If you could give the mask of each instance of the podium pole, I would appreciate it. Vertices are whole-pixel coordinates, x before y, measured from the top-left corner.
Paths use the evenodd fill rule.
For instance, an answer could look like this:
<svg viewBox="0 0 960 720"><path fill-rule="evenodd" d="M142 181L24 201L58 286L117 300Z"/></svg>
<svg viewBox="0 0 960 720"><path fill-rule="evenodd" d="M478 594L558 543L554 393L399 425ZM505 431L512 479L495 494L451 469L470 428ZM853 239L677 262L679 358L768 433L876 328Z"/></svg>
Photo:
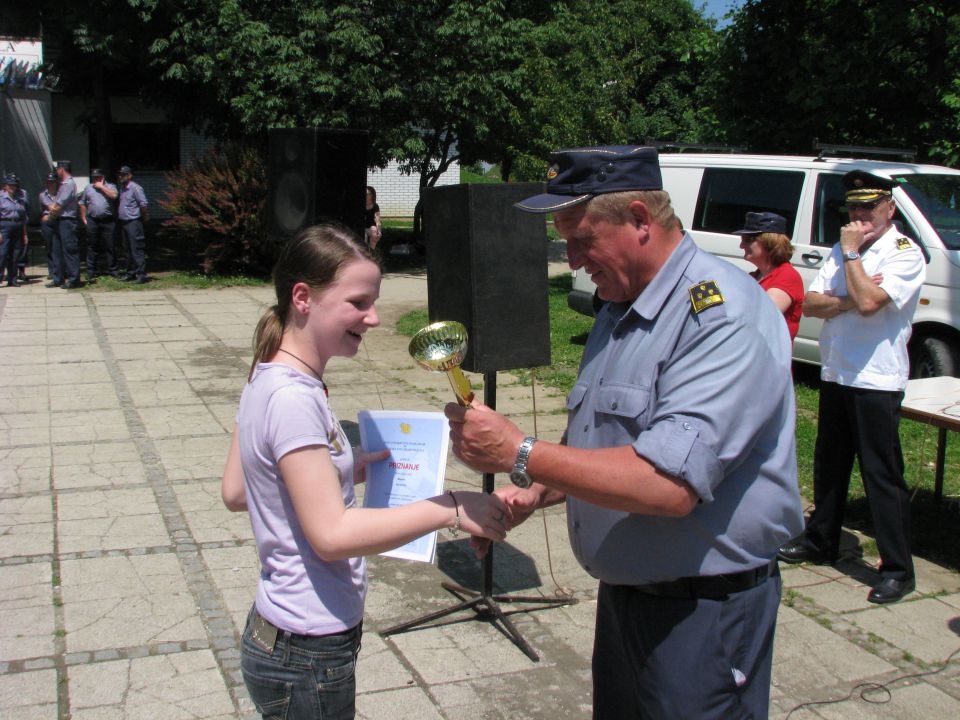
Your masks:
<svg viewBox="0 0 960 720"><path fill-rule="evenodd" d="M499 630L533 661L539 661L539 655L526 641L502 609L499 604L520 603L537 606L508 613L548 609L577 603L576 598L554 599L538 596L493 595L494 543L482 561L482 589L478 592L452 583L442 582L441 586L461 601L448 607L393 626L380 632L381 637L434 626L432 622L458 612L472 610L475 614L474 619L487 621ZM492 409L496 409L497 372L484 372L484 403ZM494 489L494 475L486 472L483 476L483 492L492 493Z"/></svg>

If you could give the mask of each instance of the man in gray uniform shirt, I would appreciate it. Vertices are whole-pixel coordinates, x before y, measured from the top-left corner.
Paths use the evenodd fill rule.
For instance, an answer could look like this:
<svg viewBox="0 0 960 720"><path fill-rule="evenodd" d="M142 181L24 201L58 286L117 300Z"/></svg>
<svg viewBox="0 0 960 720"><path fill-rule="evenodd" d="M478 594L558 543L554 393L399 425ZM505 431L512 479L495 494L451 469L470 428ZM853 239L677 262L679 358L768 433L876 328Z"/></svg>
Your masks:
<svg viewBox="0 0 960 720"><path fill-rule="evenodd" d="M536 509L567 499L569 540L582 567L600 581L593 658L594 718L765 718L768 712L774 632L781 586L775 557L780 544L797 534L803 523L795 456L795 413L789 336L781 314L754 280L737 268L698 249L675 215L662 183L656 150L647 147L615 146L558 151L551 155L546 193L516 204L524 212L553 213L557 230L566 240L570 267L590 273L604 302L585 348L577 382L568 398L568 425L560 444L538 441L483 404L447 405L454 454L478 472L508 472L515 485L497 490L510 506L514 525Z"/></svg>
<svg viewBox="0 0 960 720"><path fill-rule="evenodd" d="M67 159L55 162L54 169L58 177L59 185L54 205L50 209L50 216L55 223L52 276L51 282L47 283L46 287L54 287L61 286L67 290L81 286L80 273L79 241L77 235L78 204L76 184L70 172L71 164Z"/></svg>
<svg viewBox="0 0 960 720"><path fill-rule="evenodd" d="M115 251L115 210L118 193L117 187L111 183L105 182L104 173L98 168L93 168L90 174L90 183L86 186L79 199L80 220L86 228L87 240L87 252L86 261L88 282L95 282L97 274L97 257L101 249L106 257L108 274L116 276L118 272Z"/></svg>
<svg viewBox="0 0 960 720"><path fill-rule="evenodd" d="M126 258L127 271L122 278L140 284L148 282L146 271L146 248L144 223L148 218L148 202L142 187L132 179L132 169L124 164L118 172L119 188L118 217Z"/></svg>

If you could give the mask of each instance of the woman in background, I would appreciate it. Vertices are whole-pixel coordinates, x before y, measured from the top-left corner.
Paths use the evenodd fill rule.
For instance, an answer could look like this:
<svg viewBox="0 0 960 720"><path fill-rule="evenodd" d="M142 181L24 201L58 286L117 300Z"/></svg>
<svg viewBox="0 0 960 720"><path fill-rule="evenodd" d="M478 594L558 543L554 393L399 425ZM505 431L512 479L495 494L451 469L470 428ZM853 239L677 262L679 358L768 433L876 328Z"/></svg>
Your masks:
<svg viewBox="0 0 960 720"><path fill-rule="evenodd" d="M366 186L364 235L367 243L372 249L375 249L381 237L382 231L381 222L380 209L376 201L376 190L371 186Z"/></svg>
<svg viewBox="0 0 960 720"><path fill-rule="evenodd" d="M740 246L744 253L744 258L758 268L750 275L755 278L784 315L792 342L798 332L804 294L802 278L790 262L794 249L786 232L786 219L779 215L771 212L747 212L744 228L733 233L742 236Z"/></svg>

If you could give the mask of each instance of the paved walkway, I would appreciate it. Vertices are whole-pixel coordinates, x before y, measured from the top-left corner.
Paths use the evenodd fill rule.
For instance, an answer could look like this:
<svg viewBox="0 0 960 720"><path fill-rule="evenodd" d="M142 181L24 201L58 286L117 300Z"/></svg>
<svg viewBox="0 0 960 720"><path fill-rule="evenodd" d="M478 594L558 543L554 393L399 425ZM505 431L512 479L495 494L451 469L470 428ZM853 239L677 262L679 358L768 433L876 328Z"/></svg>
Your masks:
<svg viewBox="0 0 960 720"><path fill-rule="evenodd" d="M24 288L0 290L0 343L5 361L0 381L0 718L6 720L220 719L253 717L239 671L237 640L259 573L248 518L224 511L219 498L219 480L237 402L249 363L252 328L270 300L270 289L107 292L45 289L38 281ZM486 718L559 720L590 717L590 657L596 585L570 556L563 509L557 507L517 529L494 556L495 591L527 595L569 593L578 604L530 612L503 605L541 660L534 663L497 630L466 612L442 626L384 637L377 630L451 605L456 599L439 586L443 580L478 588L482 574L462 540L442 534L435 567L374 557L359 671L358 716L369 720ZM784 568L785 593L778 627L771 710L772 718L960 718L960 654L942 671L943 662L960 648L960 577L918 558L919 592L894 607L875 607L864 601L874 573L866 561L852 558L836 568ZM405 352L407 341L391 329L402 312L427 305L424 275L388 276L380 305L384 325L369 334L357 359L334 361L326 374L333 404L349 433L356 434L355 413L362 408L437 410L452 396L444 378L416 368ZM505 375L498 380L498 407L544 438L556 439L563 427L562 397L540 388L533 392ZM447 487L479 488L479 477L451 461ZM669 548L638 548L637 552L669 552Z"/></svg>

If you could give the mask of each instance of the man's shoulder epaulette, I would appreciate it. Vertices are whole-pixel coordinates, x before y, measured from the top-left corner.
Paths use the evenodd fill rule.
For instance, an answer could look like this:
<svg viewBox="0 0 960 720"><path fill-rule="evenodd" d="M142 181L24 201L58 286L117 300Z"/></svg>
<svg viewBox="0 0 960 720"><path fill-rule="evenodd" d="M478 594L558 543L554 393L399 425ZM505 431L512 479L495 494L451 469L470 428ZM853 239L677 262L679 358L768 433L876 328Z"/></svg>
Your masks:
<svg viewBox="0 0 960 720"><path fill-rule="evenodd" d="M724 303L724 298L715 281L711 280L704 280L688 288L692 307L694 313L698 314L710 307Z"/></svg>

